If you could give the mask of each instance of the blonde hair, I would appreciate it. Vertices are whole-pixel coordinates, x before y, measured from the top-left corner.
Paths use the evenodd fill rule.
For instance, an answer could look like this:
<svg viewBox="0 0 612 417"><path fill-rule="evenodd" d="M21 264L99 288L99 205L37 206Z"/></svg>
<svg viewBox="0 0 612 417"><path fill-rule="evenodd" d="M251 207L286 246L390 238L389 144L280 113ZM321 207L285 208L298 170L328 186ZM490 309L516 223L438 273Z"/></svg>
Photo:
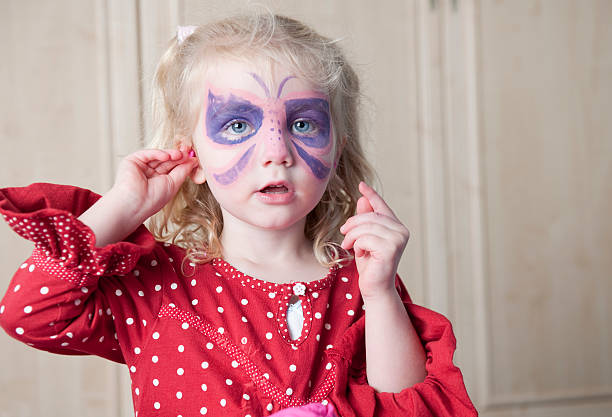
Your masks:
<svg viewBox="0 0 612 417"><path fill-rule="evenodd" d="M157 66L153 89L153 112L154 136L150 146L156 148L169 148L177 146L179 138L189 138L196 127L203 100L200 86L207 64L220 57L234 58L261 57L285 64L303 78L318 86L329 95L331 116L334 128L336 152L341 152L336 169L332 171L330 180L321 200L306 217L305 236L313 242L314 253L320 264L328 267L351 259L350 253L342 249L338 243L343 238L338 229L355 211L359 194L358 185L361 180L370 181L374 173L363 154L360 139L358 107L361 99L358 77L345 58L336 41L323 37L299 21L270 13L255 13L251 15L239 15L197 27L193 33L181 42L174 38ZM222 254L221 238L223 219L221 209L206 183L196 184L187 179L173 199L149 221L149 227L157 239L171 242L185 248L187 252L186 259L195 263L204 263Z"/></svg>

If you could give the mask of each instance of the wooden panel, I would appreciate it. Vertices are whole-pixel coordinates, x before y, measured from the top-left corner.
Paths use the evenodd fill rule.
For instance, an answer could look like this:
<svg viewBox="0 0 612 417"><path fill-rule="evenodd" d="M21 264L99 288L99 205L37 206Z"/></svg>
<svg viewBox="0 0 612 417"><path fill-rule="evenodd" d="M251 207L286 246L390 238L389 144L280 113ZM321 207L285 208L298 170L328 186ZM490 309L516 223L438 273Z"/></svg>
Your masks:
<svg viewBox="0 0 612 417"><path fill-rule="evenodd" d="M484 1L479 4L479 31L481 75L481 119L485 189L488 293L487 297L487 317L490 336L487 341L490 354L487 371L489 392L486 402L499 408L525 407L531 404L561 404L567 401L612 400L612 335L609 324L612 320L612 289L611 272L612 222L609 216L612 210L612 122L608 115L612 96L610 73L612 66L612 4L608 1L532 1L526 2Z"/></svg>

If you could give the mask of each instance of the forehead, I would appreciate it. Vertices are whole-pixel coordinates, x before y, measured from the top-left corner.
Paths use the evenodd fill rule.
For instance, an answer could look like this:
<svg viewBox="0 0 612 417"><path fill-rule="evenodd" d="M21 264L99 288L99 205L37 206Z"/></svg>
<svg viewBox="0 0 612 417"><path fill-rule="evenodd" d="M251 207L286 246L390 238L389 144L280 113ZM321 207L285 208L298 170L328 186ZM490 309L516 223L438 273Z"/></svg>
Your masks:
<svg viewBox="0 0 612 417"><path fill-rule="evenodd" d="M242 60L227 58L217 58L208 67L204 74L204 85L211 86L216 92L230 91L234 92L241 91L265 99L271 97L275 99L280 92L280 98L298 93L310 92L326 96L322 89L305 79L300 77L296 72L289 67L269 59L256 59Z"/></svg>

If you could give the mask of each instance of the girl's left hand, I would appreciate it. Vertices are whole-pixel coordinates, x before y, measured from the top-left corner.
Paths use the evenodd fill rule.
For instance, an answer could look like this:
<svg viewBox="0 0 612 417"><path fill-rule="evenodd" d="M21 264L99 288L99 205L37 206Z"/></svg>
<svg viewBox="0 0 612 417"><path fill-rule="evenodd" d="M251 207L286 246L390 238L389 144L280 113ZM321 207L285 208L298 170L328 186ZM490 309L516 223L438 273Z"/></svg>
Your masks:
<svg viewBox="0 0 612 417"><path fill-rule="evenodd" d="M354 249L356 265L359 273L359 285L361 293L364 299L387 293L395 292L395 278L399 262L410 236L408 229L404 226L379 194L362 181L359 185L359 190L363 195L357 202L356 215L349 218L339 231L345 235L341 246L345 249Z"/></svg>

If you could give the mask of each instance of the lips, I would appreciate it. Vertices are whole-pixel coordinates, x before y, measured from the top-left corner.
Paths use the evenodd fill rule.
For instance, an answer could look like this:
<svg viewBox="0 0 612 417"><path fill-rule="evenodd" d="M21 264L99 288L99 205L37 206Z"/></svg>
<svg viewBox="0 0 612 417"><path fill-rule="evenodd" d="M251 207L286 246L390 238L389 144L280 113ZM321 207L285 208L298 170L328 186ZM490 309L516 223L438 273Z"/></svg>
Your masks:
<svg viewBox="0 0 612 417"><path fill-rule="evenodd" d="M271 183L266 185L258 191L265 194L281 194L286 193L290 191L290 187L288 183L284 182L274 182L276 183Z"/></svg>

